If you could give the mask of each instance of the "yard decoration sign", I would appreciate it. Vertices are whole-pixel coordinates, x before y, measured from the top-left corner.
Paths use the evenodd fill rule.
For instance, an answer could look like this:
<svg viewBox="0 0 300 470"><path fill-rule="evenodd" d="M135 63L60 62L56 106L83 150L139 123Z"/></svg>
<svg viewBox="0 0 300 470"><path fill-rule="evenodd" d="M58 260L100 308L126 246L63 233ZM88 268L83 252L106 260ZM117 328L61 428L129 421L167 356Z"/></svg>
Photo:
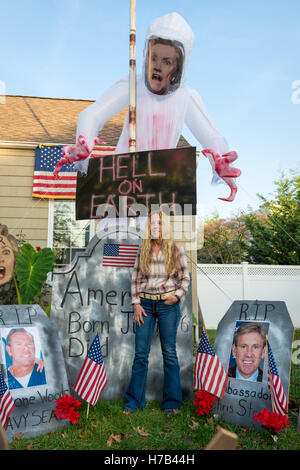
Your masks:
<svg viewBox="0 0 300 470"><path fill-rule="evenodd" d="M76 206L76 220L103 218L107 212L109 217L147 216L151 205L155 204L161 206L172 206L175 211L174 215L196 215L196 155L194 147L183 148L115 155L107 155L100 158L90 160L87 175L78 174L77 183ZM126 197L127 199L125 207L119 202Z"/></svg>
<svg viewBox="0 0 300 470"><path fill-rule="evenodd" d="M235 300L218 325L215 343L215 350L229 377L225 393L222 399L217 398L213 407L213 412L221 416L226 420L242 426L256 427L260 425L253 419L254 415L266 408L272 409L274 401L271 391L268 386L269 362L268 347L272 349L272 358L275 362L282 386L283 393L288 398L292 340L294 328L285 303L280 301L252 300Z"/></svg>
<svg viewBox="0 0 300 470"><path fill-rule="evenodd" d="M2 374L13 399L15 406L8 419L6 430L8 441L11 442L15 436L21 434L25 438L34 436L59 429L66 425L65 421L58 420L54 412L57 399L70 391L61 346L56 328L44 311L39 305L10 305L8 306L0 306L0 339L1 343L0 352Z"/></svg>

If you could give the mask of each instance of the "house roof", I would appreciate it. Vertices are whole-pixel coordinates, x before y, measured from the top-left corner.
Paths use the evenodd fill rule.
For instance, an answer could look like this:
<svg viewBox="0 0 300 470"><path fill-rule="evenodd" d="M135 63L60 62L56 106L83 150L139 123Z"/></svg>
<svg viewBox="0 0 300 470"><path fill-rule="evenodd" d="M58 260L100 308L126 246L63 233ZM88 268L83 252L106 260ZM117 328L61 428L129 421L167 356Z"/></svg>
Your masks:
<svg viewBox="0 0 300 470"><path fill-rule="evenodd" d="M75 142L77 122L78 116L81 111L90 105L93 101L87 100L52 98L40 97L5 95L5 104L0 104L0 141L47 143L59 143L63 144ZM124 120L128 109L126 108L107 122L99 134L99 137L112 146L116 146L123 127ZM183 147L189 146L188 142L181 136L178 146Z"/></svg>

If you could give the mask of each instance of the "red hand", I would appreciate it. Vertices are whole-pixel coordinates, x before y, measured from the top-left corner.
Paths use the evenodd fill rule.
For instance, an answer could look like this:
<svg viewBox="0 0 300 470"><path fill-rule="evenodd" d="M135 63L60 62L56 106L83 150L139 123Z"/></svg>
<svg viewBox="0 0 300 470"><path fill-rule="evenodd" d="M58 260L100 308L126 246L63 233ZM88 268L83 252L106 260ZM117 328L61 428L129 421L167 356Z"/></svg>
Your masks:
<svg viewBox="0 0 300 470"><path fill-rule="evenodd" d="M55 178L58 179L59 177L59 172L62 166L69 162L70 166L73 162L76 162L87 159L91 152L87 146L86 141L84 137L80 135L78 139L76 146L68 145L63 146L63 158L60 159L55 168L53 173ZM94 145L106 143L102 140L97 137L94 141Z"/></svg>
<svg viewBox="0 0 300 470"><path fill-rule="evenodd" d="M218 175L227 184L228 184L231 190L230 196L227 198L218 198L225 201L233 201L235 197L237 190L237 186L231 178L235 178L241 175L241 170L231 167L229 165L239 157L235 151L224 154L221 156L214 151L210 149L206 149L201 152L210 160L211 165Z"/></svg>

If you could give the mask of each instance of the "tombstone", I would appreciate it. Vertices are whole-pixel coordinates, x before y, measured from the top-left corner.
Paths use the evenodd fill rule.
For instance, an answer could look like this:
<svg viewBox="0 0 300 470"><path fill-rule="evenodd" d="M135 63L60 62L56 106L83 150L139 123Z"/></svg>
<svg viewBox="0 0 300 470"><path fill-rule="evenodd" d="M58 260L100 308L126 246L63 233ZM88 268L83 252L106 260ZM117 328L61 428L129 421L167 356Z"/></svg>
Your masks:
<svg viewBox="0 0 300 470"><path fill-rule="evenodd" d="M61 346L56 327L39 305L9 305L11 306L0 306L1 368L3 375L15 404L14 408L9 417L6 429L7 438L10 443L16 435L21 434L25 438L60 429L66 425L66 421L58 420L53 410L57 407L55 401L64 394L70 394L69 386ZM18 345L25 339L31 341L31 346L26 345L20 352L28 363L35 360L43 364L42 373L38 369L38 364L36 364L29 378L20 378L14 368L17 361ZM15 343L18 338L19 344Z"/></svg>
<svg viewBox="0 0 300 470"><path fill-rule="evenodd" d="M214 413L220 415L228 421L242 426L257 427L261 425L253 420L253 416L265 408L272 410L271 392L268 387L268 360L266 352L253 375L252 364L250 359L244 361L242 375L250 377L246 380L238 377L238 363L234 364L235 360L232 354L233 339L235 331L242 325L253 323L263 326L267 334L269 343L274 357L285 394L288 399L292 343L293 339L293 325L288 311L284 302L274 301L238 300L233 303L220 322L218 326L215 342L215 351L229 376L225 393L222 399L216 399L213 409Z"/></svg>
<svg viewBox="0 0 300 470"><path fill-rule="evenodd" d="M100 398L106 400L123 398L131 375L131 369L134 357L134 337L136 326L133 320L133 309L131 303L131 280L134 262L111 266L104 250L110 249L113 245L129 245L138 249L142 240L142 234L120 227L110 227L95 236L90 242L84 254L79 254L68 267L53 273L52 303L50 317L58 328L67 370L70 386L74 385L86 355L88 349L98 330L107 378L107 384ZM181 371L181 378L184 398L192 398L193 390L192 322L192 298L190 289L181 304L182 315L178 330L177 343L177 350ZM147 400L162 400L163 375L162 356L157 330L154 334L150 353L146 396Z"/></svg>

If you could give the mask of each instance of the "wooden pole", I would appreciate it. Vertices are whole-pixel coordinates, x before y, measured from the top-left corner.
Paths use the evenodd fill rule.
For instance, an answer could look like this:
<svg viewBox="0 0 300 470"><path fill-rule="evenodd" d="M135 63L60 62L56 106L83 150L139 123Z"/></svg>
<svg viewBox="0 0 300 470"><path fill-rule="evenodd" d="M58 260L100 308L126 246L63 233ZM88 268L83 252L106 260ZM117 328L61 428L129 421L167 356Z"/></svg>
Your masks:
<svg viewBox="0 0 300 470"><path fill-rule="evenodd" d="M6 433L0 422L0 450L8 450L8 441Z"/></svg>
<svg viewBox="0 0 300 470"><path fill-rule="evenodd" d="M274 400L272 387L270 383L271 377L270 369L269 356L268 340L268 336L266 336L266 354L268 362L268 381L271 394L271 400L272 408L272 412L274 412Z"/></svg>
<svg viewBox="0 0 300 470"><path fill-rule="evenodd" d="M129 152L136 152L136 56L135 58L136 52L136 0L130 0L130 47L129 70L129 84L130 88L129 113Z"/></svg>

